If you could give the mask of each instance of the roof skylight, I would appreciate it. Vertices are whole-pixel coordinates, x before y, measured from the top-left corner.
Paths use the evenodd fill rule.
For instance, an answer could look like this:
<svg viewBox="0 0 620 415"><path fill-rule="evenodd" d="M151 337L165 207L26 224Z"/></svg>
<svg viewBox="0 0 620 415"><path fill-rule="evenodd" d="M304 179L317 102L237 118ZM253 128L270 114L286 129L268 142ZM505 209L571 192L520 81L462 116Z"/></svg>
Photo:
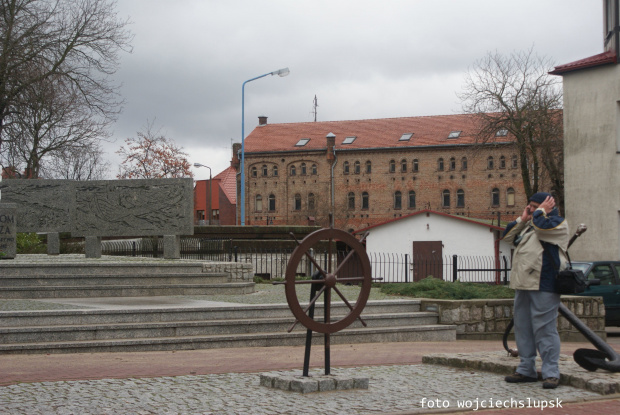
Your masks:
<svg viewBox="0 0 620 415"><path fill-rule="evenodd" d="M311 140L308 138L302 138L294 145L297 146L304 146Z"/></svg>
<svg viewBox="0 0 620 415"><path fill-rule="evenodd" d="M508 130L506 129L501 129L497 131L495 135L498 137L503 137L507 136L508 132Z"/></svg>
<svg viewBox="0 0 620 415"><path fill-rule="evenodd" d="M413 133L404 133L399 139L399 141L409 141L413 135Z"/></svg>
<svg viewBox="0 0 620 415"><path fill-rule="evenodd" d="M350 137L346 137L343 141L342 144L350 144L354 142L357 137L355 136L348 136Z"/></svg>
<svg viewBox="0 0 620 415"><path fill-rule="evenodd" d="M463 131L451 131L447 138L450 139L454 139L459 138L462 132Z"/></svg>

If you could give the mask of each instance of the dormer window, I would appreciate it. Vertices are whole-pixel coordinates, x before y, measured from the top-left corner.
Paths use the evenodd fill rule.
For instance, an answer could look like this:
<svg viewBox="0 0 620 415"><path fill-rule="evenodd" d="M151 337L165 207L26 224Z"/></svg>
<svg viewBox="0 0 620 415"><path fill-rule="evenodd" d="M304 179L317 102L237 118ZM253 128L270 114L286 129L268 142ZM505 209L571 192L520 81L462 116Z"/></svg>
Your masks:
<svg viewBox="0 0 620 415"><path fill-rule="evenodd" d="M294 145L297 146L304 146L311 140L308 138L302 138Z"/></svg>
<svg viewBox="0 0 620 415"><path fill-rule="evenodd" d="M451 131L447 138L450 139L454 139L459 138L462 132L463 131Z"/></svg>
<svg viewBox="0 0 620 415"><path fill-rule="evenodd" d="M405 133L400 137L399 141L409 141L413 135L413 133Z"/></svg>
<svg viewBox="0 0 620 415"><path fill-rule="evenodd" d="M354 136L348 136L350 137L346 137L342 143L344 145L348 144L352 144L356 139L358 137Z"/></svg>
<svg viewBox="0 0 620 415"><path fill-rule="evenodd" d="M497 131L495 135L497 137L506 137L508 133L508 130L506 129L501 129Z"/></svg>

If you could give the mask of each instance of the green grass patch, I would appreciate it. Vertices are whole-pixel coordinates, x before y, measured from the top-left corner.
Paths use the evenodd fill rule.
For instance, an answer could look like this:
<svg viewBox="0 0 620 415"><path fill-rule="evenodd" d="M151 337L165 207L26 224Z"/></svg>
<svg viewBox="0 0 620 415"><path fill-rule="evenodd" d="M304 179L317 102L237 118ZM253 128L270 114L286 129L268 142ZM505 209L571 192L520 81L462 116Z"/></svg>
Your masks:
<svg viewBox="0 0 620 415"><path fill-rule="evenodd" d="M380 284L381 292L390 295L394 295L417 298L426 298L451 300L468 299L491 299L514 298L514 290L502 285L493 285L482 283L460 282L461 281L449 282L430 277L428 277L418 282L406 283L390 283Z"/></svg>

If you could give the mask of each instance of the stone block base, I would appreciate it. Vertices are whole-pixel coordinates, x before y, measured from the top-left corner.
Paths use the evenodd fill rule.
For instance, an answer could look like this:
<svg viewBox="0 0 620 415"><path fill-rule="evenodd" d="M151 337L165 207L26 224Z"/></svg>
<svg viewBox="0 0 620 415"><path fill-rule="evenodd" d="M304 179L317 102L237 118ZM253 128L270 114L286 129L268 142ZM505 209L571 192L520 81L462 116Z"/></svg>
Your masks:
<svg viewBox="0 0 620 415"><path fill-rule="evenodd" d="M270 388L302 393L324 392L338 390L363 389L368 389L369 379L365 377L354 377L339 375L322 375L312 374L307 377L302 376L301 371L295 372L275 372L265 373L260 375L260 385Z"/></svg>

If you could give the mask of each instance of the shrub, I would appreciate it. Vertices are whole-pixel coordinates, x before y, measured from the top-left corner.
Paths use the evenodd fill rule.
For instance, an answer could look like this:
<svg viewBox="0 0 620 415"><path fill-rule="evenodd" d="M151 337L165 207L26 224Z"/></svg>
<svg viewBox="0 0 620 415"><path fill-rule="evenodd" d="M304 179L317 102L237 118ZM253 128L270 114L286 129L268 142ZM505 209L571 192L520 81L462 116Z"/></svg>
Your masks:
<svg viewBox="0 0 620 415"><path fill-rule="evenodd" d="M16 244L16 250L18 254L33 254L46 253L46 246L43 242L41 237L35 233L17 233Z"/></svg>
<svg viewBox="0 0 620 415"><path fill-rule="evenodd" d="M435 278L428 277L418 282L408 283L399 283L381 284L381 292L388 294L419 298L447 299L451 300L464 299L482 299L505 298L514 298L514 290L502 285L491 285L483 283L457 282L450 282Z"/></svg>

